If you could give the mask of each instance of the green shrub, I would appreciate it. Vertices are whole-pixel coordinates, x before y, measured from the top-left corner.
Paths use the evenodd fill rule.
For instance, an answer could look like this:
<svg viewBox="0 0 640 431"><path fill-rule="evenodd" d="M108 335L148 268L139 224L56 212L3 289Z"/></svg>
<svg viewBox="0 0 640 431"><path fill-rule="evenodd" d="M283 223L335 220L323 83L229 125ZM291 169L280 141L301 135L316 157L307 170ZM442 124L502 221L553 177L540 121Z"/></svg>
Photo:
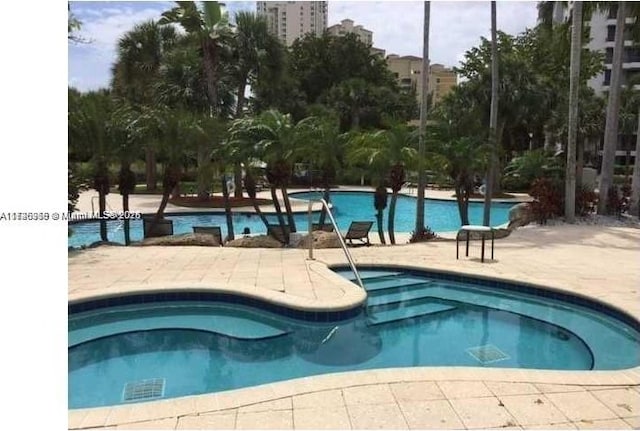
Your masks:
<svg viewBox="0 0 640 431"><path fill-rule="evenodd" d="M553 154L542 149L538 149L526 152L521 156L515 157L508 163L503 172L502 185L505 190L525 190L533 186L534 179L543 178L562 178L564 169L559 159L553 156Z"/></svg>

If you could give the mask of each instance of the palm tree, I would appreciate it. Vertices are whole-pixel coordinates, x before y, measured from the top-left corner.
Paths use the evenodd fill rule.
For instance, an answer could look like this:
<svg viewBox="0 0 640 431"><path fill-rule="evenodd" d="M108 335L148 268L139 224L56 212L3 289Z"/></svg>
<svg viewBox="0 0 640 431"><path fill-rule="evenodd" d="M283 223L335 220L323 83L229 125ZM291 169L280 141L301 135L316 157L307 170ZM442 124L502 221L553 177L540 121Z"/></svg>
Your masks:
<svg viewBox="0 0 640 431"><path fill-rule="evenodd" d="M199 40L202 53L207 86L206 86L211 112L216 113L218 106L218 90L217 85L219 78L219 61L223 52L227 47L231 31L228 22L227 16L221 4L216 1L207 1L201 2L201 9L192 1L180 1L176 7L162 14L160 24L164 25L172 23L177 23L185 30L187 34L192 35Z"/></svg>
<svg viewBox="0 0 640 431"><path fill-rule="evenodd" d="M167 51L171 49L176 42L177 34L173 26L161 26L155 21L147 21L136 25L133 29L126 33L118 40L117 49L117 59L112 69L112 87L115 95L130 102L136 110L140 111L143 106L152 106L154 101L154 84L158 76L163 58ZM157 177L155 149L154 141L145 141L146 175L147 190L152 191L156 189Z"/></svg>
<svg viewBox="0 0 640 431"><path fill-rule="evenodd" d="M108 165L111 155L111 144L107 126L111 110L111 97L106 90L91 92L69 99L77 103L70 104L68 125L69 131L69 147L81 147L90 148L91 162L93 169L92 186L98 193L100 224L100 236L102 241L108 241L105 213L106 209L106 196L109 192L110 187Z"/></svg>
<svg viewBox="0 0 640 431"><path fill-rule="evenodd" d="M199 42L206 84L206 92L209 103L209 116L215 116L219 114L219 88L222 68L220 59L225 56L229 47L231 32L226 12L221 4L216 1L205 1L200 3L201 9L192 1L179 1L177 6L169 11L163 13L159 24L163 25L175 23L180 25L188 35ZM203 181L198 181L198 196L204 199L207 195L206 186ZM198 152L198 159L203 162L206 152L204 148L200 148Z"/></svg>
<svg viewBox="0 0 640 431"><path fill-rule="evenodd" d="M613 176L615 155L618 139L618 116L620 105L620 86L622 75L622 63L624 44L624 33L626 13L626 2L617 2L616 26L613 53L613 58L608 99L603 152L600 182L599 187L598 214L605 214L607 210L608 193L613 183Z"/></svg>
<svg viewBox="0 0 640 431"><path fill-rule="evenodd" d="M424 1L424 8L423 35L423 52L421 82L421 88L423 89L420 110L420 131L419 140L418 159L422 162L425 158L425 147L427 114L428 102L428 95L429 45L430 7L430 1ZM420 161L418 165L418 172L416 208L416 218L415 231L417 239L425 229L424 218L424 199L426 183L425 168Z"/></svg>
<svg viewBox="0 0 640 431"><path fill-rule="evenodd" d="M292 168L291 164L296 147L300 144L302 134L300 126L294 124L289 114L283 114L274 110L269 110L260 115L252 133L261 138L257 145L258 153L267 164L266 175L271 187L271 193L277 213L282 214L278 210L279 204L275 190L280 189L285 207L288 224L290 232L296 232L296 227L287 190ZM284 237L288 241L288 234ZM282 221L281 226L285 229Z"/></svg>
<svg viewBox="0 0 640 431"><path fill-rule="evenodd" d="M166 159L163 177L163 194L160 204L148 232L153 235L156 223L163 219L165 210L171 194L177 186L182 176L182 170L186 157L184 144L188 141L194 127L194 119L192 113L169 108L160 105L157 109L148 111L144 120L153 130L157 137L160 144L159 148Z"/></svg>
<svg viewBox="0 0 640 431"><path fill-rule="evenodd" d="M398 194L405 181L406 167L410 166L416 162L417 156L417 131L403 124L395 125L390 129L360 134L352 139L350 157L356 162L360 161L368 164L373 172L385 172L392 194L389 210L388 223L388 231L391 244L395 244L394 226L396 205Z"/></svg>
<svg viewBox="0 0 640 431"><path fill-rule="evenodd" d="M134 193L136 184L136 177L131 169L131 165L136 154L139 144L145 140L146 127L139 121L140 117L125 100L121 99L117 101L119 104L112 114L108 125L114 148L120 161L120 168L118 178L118 188L122 198L122 208L125 215L123 222L125 245L130 245L130 219L127 215L129 208L129 195Z"/></svg>
<svg viewBox="0 0 640 431"><path fill-rule="evenodd" d="M568 118L569 128L568 135L565 191L565 220L569 223L573 223L575 219L576 172L576 145L578 122L578 111L580 76L580 56L582 48L582 1L573 2L572 21L571 50L570 77L569 112Z"/></svg>
<svg viewBox="0 0 640 431"><path fill-rule="evenodd" d="M255 118L241 118L233 121L229 131L229 137L225 142L223 146L226 151L227 158L237 164L244 165L245 173L244 185L256 213L260 218L267 229L269 226L269 222L257 203L257 187L253 170L252 162L257 150L255 145L261 137L252 135L252 131L256 123Z"/></svg>
<svg viewBox="0 0 640 431"><path fill-rule="evenodd" d="M348 133L339 133L339 118L324 116L326 117L309 117L299 122L298 127L302 136L301 145L294 157L299 160L307 162L310 170L317 166L321 172L321 182L324 190L323 198L327 203L331 202L330 187L335 180L336 176L342 165L342 159L349 137ZM319 224L322 226L325 222L327 210L323 207L320 214Z"/></svg>
<svg viewBox="0 0 640 431"><path fill-rule="evenodd" d="M499 67L498 63L496 11L496 2L491 0L491 33L492 37L491 44L491 94L490 117L490 134L491 154L486 182L485 193L483 219L483 225L490 226L490 213L493 190L493 185L497 161L497 138L498 116L498 92L499 78L498 73Z"/></svg>
<svg viewBox="0 0 640 431"><path fill-rule="evenodd" d="M266 18L250 12L241 11L235 14L235 34L233 40L233 45L236 57L235 76L237 83L235 118L242 118L245 106L245 94L247 85L255 82L255 78L259 68L273 43L274 38L268 31ZM242 198L242 169L239 163L234 166L235 197Z"/></svg>

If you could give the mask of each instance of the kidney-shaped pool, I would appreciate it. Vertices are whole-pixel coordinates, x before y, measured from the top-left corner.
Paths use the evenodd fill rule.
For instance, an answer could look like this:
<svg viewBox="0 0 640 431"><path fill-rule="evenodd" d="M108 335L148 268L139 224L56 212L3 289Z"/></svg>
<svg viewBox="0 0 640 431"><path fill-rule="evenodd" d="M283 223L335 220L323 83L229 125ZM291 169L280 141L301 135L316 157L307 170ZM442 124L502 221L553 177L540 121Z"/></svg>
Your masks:
<svg viewBox="0 0 640 431"><path fill-rule="evenodd" d="M545 289L447 274L392 268L364 268L361 274L368 294L365 306L339 312L308 312L288 309L247 297L199 291L188 291L133 295L69 304L69 408L78 408L112 405L215 392L301 377L343 371L395 367L432 366L457 366L571 370L612 370L630 368L640 365L640 322L599 302ZM351 273L346 268L335 268L338 273L350 279Z"/></svg>

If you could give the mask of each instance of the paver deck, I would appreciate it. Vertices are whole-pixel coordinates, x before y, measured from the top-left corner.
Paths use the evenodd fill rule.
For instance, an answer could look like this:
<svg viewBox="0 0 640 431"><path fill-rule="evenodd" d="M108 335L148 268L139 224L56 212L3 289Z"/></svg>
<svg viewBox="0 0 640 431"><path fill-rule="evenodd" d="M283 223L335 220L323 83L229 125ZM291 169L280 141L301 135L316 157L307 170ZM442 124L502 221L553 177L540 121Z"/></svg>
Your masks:
<svg viewBox="0 0 640 431"><path fill-rule="evenodd" d="M162 429L365 429L378 428L411 429L465 429L488 428L544 429L637 429L640 425L640 368L618 371L562 371L491 369L460 367L422 367L349 372L305 378L219 393L114 407L69 410L69 428ZM340 249L314 250L316 260L310 262L304 249L245 249L221 247L102 247L69 254L69 301L133 291L197 287L236 291L303 308L347 307L364 299L362 291L327 269L326 265L346 263ZM611 227L566 225L545 227L527 226L496 242L495 260L481 263L479 258L455 259L455 243L447 241L350 249L357 264L383 264L458 272L545 285L601 300L640 319L640 229ZM406 234L399 241L406 243Z"/></svg>

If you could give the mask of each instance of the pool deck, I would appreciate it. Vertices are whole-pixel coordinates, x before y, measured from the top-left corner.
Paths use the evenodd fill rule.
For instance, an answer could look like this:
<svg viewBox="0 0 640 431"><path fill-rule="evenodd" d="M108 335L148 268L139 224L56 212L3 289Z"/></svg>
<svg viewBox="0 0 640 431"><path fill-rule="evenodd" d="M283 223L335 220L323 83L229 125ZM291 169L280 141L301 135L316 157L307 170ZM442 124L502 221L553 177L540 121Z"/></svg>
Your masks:
<svg viewBox="0 0 640 431"><path fill-rule="evenodd" d="M640 367L618 371L557 371L455 367L418 367L340 373L299 379L218 393L113 407L69 410L69 429L417 429L477 429L496 428L529 429L640 429ZM220 247L102 247L69 253L69 301L131 292L194 288L236 292L304 309L347 308L363 301L363 291L327 269L327 265L346 263L341 249L315 250L315 260L310 261L306 250L290 249L247 249ZM479 244L473 241L469 256L456 261L454 241L407 244L407 234L398 235L399 245L350 248L357 264L397 265L520 281L567 291L603 301L640 319L640 229L632 228L576 225L530 226L518 229L507 238L496 240L494 261L479 262Z"/></svg>

